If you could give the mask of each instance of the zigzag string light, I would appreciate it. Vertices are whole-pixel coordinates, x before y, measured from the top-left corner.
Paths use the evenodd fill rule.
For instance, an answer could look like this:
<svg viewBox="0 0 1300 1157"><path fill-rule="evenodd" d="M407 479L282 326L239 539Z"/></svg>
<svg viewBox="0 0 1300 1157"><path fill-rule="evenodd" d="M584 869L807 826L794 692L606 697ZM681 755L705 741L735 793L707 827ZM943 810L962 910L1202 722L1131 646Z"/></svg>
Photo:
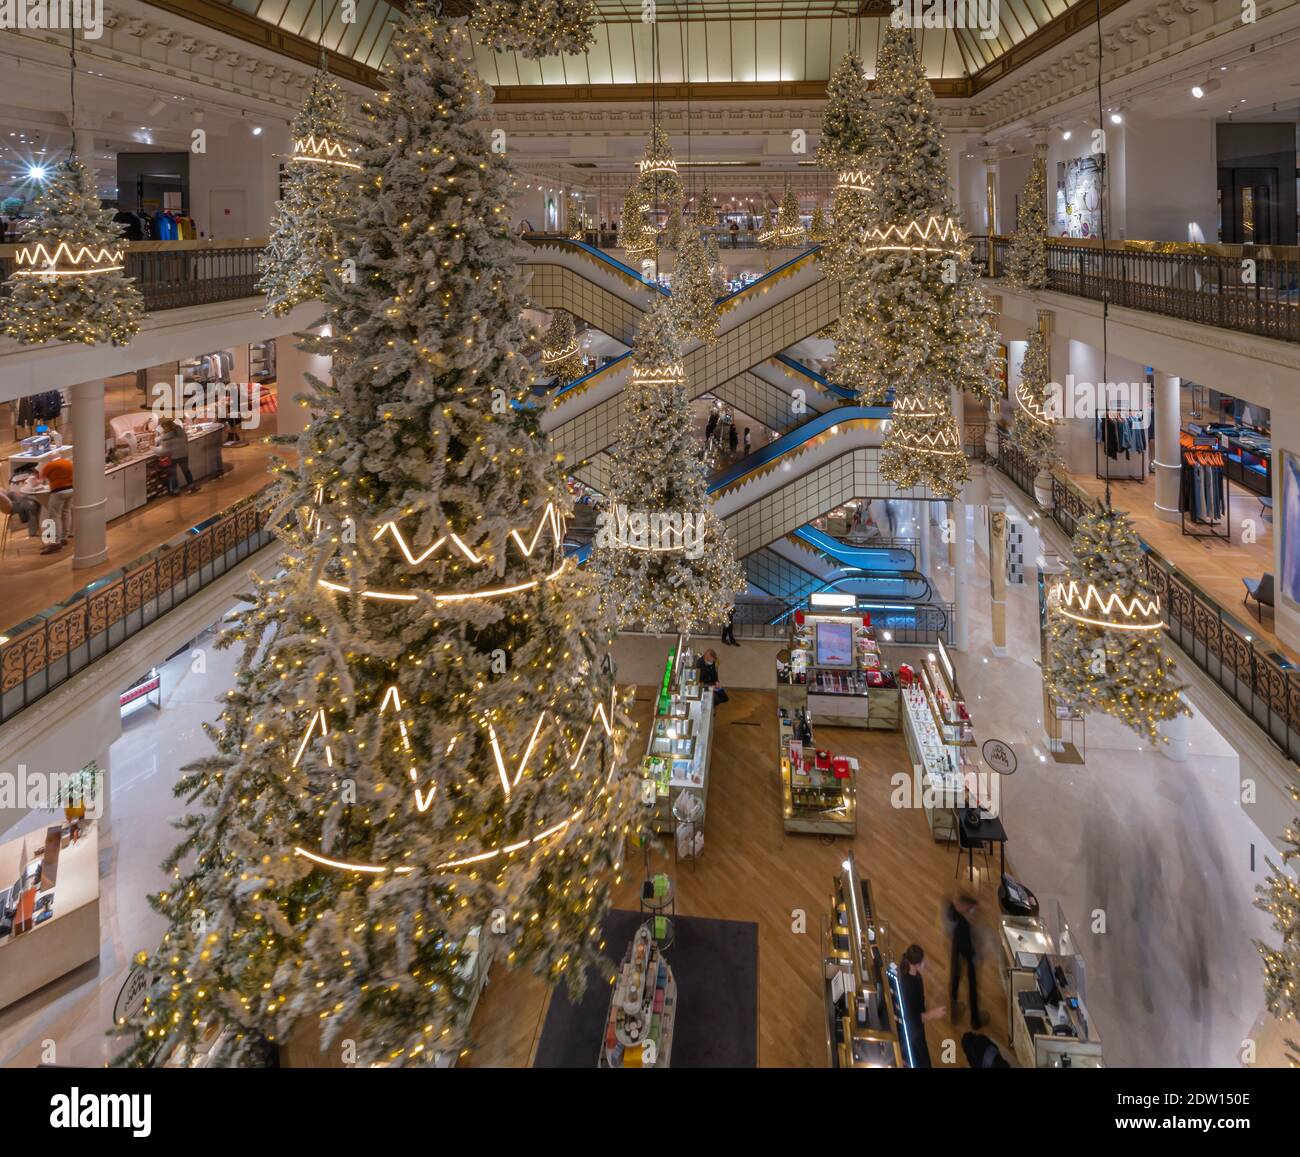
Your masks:
<svg viewBox="0 0 1300 1157"><path fill-rule="evenodd" d="M683 363L671 363L665 366L645 367L634 367L631 374L633 384L651 386L673 386L683 384L686 379L686 372Z"/></svg>
<svg viewBox="0 0 1300 1157"><path fill-rule="evenodd" d="M382 524L372 537L374 541L387 534L394 538L407 563L417 566L434 555L448 543L471 564L484 565L485 560L454 533L443 535L417 555L396 523L390 520ZM437 603L449 603L492 598L526 591L553 580L565 570L566 562L562 559L557 567L543 578L509 586L464 592L454 592L428 595ZM559 553L563 543L563 526L559 515L553 503L547 503L530 543L513 528L508 534L525 557L531 557L548 528L551 532L553 553ZM421 595L412 593L366 589L354 591L346 585L318 578L318 586L337 593L356 594L363 598L382 601L419 602Z"/></svg>
<svg viewBox="0 0 1300 1157"><path fill-rule="evenodd" d="M882 231L879 227L863 232L863 252L893 251L912 252L953 253L958 251L963 239L960 227L954 220L930 216L923 225L919 220L914 220L902 227L892 224Z"/></svg>
<svg viewBox="0 0 1300 1157"><path fill-rule="evenodd" d="M61 241L52 252L42 243L22 247L17 251L15 276L38 277L60 277L83 276L119 271L124 268L125 248L112 249L104 245L97 252L85 244L75 251L66 241ZM41 268L23 269L24 264Z"/></svg>
<svg viewBox="0 0 1300 1157"><path fill-rule="evenodd" d="M543 351L541 358L542 363L547 366L559 363L576 355L579 351L579 346L575 340L572 344L558 351L552 352Z"/></svg>
<svg viewBox="0 0 1300 1157"><path fill-rule="evenodd" d="M346 147L338 141L312 136L294 140L293 152L289 162L305 162L323 164L354 170L360 170L361 165L347 160L349 153Z"/></svg>
<svg viewBox="0 0 1300 1157"><path fill-rule="evenodd" d="M1036 401L1031 392L1026 390L1023 382L1016 387L1016 402L1029 418L1039 425L1049 429L1053 427L1053 423L1047 416L1045 407Z"/></svg>
<svg viewBox="0 0 1300 1157"><path fill-rule="evenodd" d="M1137 631L1159 631L1164 625L1160 617L1160 600L1157 595L1147 599L1140 595L1126 599L1117 591L1105 596L1093 583L1084 588L1074 579L1067 585L1060 581L1052 587L1049 597L1061 614L1076 621L1106 629ZM1093 618L1088 615L1110 616L1106 618Z"/></svg>
<svg viewBox="0 0 1300 1157"><path fill-rule="evenodd" d="M643 175L663 173L671 173L676 174L678 171L675 159L671 157L660 157L646 158L638 161L639 172Z"/></svg>
<svg viewBox="0 0 1300 1157"><path fill-rule="evenodd" d="M633 531L627 506L612 499L608 507L613 513L613 532L609 545L643 553L676 553L701 548L703 539L705 522L703 513L659 512L646 516L646 528L639 532ZM695 539L694 543L687 543L688 533Z"/></svg>
<svg viewBox="0 0 1300 1157"><path fill-rule="evenodd" d="M501 856L507 856L559 834L583 815L580 807L564 819L532 837L471 856L444 861L434 866L436 870L452 870L486 862ZM294 846L294 854L325 867L377 875L387 874L404 875L417 871L414 866L403 866L390 869L382 865L342 861L324 856L301 846ZM601 726L607 736L613 736L617 689L611 686L609 705L598 703L570 764L570 771L576 768L597 725ZM517 785L544 723L546 712L542 711L538 719L512 782L509 776L494 732L489 724L489 737L497 770L509 797L509 788ZM313 732L315 725L314 719L300 748L299 758ZM616 761L611 759L606 778L607 783L614 773ZM400 706L395 687L390 687L393 701ZM567 738L560 728L561 739L567 744ZM318 714L323 724L324 709ZM384 703L390 702L387 692Z"/></svg>
<svg viewBox="0 0 1300 1157"><path fill-rule="evenodd" d="M839 173L836 189L865 193L871 193L871 183L869 174L861 170L849 170Z"/></svg>
<svg viewBox="0 0 1300 1157"><path fill-rule="evenodd" d="M954 421L947 428L936 434L922 434L908 428L906 424L898 427L896 438L905 445L914 449L918 452L940 456L964 456ZM927 410L923 401L919 398L898 400L894 405L896 419L932 420L952 416L940 410Z"/></svg>

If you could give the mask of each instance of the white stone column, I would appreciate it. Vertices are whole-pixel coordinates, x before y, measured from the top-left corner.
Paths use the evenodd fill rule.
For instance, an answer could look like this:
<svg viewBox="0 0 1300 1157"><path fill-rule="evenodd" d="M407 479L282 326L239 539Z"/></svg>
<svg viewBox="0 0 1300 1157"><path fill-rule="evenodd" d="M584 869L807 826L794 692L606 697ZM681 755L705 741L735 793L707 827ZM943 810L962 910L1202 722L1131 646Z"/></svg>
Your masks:
<svg viewBox="0 0 1300 1157"><path fill-rule="evenodd" d="M105 392L103 379L76 384L71 389L74 490L72 503L74 544L72 567L78 569L98 565L107 559L106 530L105 437Z"/></svg>
<svg viewBox="0 0 1300 1157"><path fill-rule="evenodd" d="M967 507L964 503L952 502L951 509L955 534L952 546L954 603L954 649L960 651L969 650L969 614L967 549Z"/></svg>
<svg viewBox="0 0 1300 1157"><path fill-rule="evenodd" d="M1005 500L999 495L991 498L989 506L989 538L988 561L990 576L992 643L992 651L995 656L1008 656L1006 617L1006 530L1007 516Z"/></svg>
<svg viewBox="0 0 1300 1157"><path fill-rule="evenodd" d="M314 392L306 377L309 373L321 380L328 380L331 376L331 359L298 349L299 338L293 333L279 336L276 340L276 372L278 403L277 430L280 434L299 434L309 425L311 418L311 407L301 405L294 399L297 394Z"/></svg>
<svg viewBox="0 0 1300 1157"><path fill-rule="evenodd" d="M1154 461L1156 469L1154 505L1157 517L1169 521L1180 521L1179 502L1181 471L1181 453L1179 439L1181 428L1180 395L1180 378L1156 369L1154 377L1155 442Z"/></svg>

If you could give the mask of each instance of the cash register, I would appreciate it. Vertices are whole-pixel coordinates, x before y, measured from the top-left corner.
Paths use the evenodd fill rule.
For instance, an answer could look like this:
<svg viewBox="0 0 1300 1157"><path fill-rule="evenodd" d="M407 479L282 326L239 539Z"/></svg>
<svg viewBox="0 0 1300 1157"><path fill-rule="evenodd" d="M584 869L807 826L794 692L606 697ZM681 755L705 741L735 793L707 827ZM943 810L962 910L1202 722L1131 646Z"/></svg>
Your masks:
<svg viewBox="0 0 1300 1157"><path fill-rule="evenodd" d="M1049 956L1040 956L1035 969L1036 991L1020 992L1019 1000L1030 1035L1079 1036L1070 1016L1071 1009L1078 1011L1078 1000L1064 997L1061 990L1065 975L1058 970L1054 970Z"/></svg>

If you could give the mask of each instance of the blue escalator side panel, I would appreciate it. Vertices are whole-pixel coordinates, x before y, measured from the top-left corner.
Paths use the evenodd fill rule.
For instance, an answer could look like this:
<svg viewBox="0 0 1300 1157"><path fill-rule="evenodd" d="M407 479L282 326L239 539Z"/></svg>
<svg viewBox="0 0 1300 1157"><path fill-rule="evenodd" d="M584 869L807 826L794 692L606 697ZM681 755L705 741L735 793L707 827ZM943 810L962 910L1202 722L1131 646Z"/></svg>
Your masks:
<svg viewBox="0 0 1300 1157"><path fill-rule="evenodd" d="M555 398L558 399L574 389L589 381L597 375L610 371L616 366L632 355L633 351L629 350L604 365L569 383L556 392Z"/></svg>
<svg viewBox="0 0 1300 1157"><path fill-rule="evenodd" d="M868 571L891 571L910 572L916 570L916 562L913 552L904 548L857 547L846 544L811 525L792 531L795 536L845 566L855 567Z"/></svg>

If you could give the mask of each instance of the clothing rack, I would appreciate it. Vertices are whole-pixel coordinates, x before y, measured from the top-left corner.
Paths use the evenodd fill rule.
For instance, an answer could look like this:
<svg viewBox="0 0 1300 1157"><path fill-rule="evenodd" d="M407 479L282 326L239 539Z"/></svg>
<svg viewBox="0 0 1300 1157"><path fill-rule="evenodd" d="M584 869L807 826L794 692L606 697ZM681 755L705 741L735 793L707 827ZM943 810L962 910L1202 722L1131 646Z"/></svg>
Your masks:
<svg viewBox="0 0 1300 1157"><path fill-rule="evenodd" d="M1225 457L1219 451L1187 443L1192 440L1183 434L1180 438L1181 467L1180 472L1180 517L1182 534L1197 538L1213 538L1231 542L1231 523ZM1216 518L1196 517L1199 486L1199 499L1203 500L1208 492L1212 505L1217 505L1219 512ZM1203 470L1214 471L1208 480L1201 475ZM1189 529L1189 514L1192 525L1201 529Z"/></svg>
<svg viewBox="0 0 1300 1157"><path fill-rule="evenodd" d="M1105 481L1120 480L1133 480L1145 482L1148 471L1148 459L1150 448L1148 410L1124 407L1098 412L1096 416L1096 434L1095 463L1097 479ZM1138 418L1144 418L1143 424L1132 428L1132 436L1136 436L1140 444L1136 451L1131 447L1120 447L1114 456L1104 452L1103 447L1108 444L1108 423L1131 423ZM1119 461L1119 453L1123 453L1125 462L1131 464L1136 461L1137 473L1119 474L1112 472L1110 464ZM1103 459L1106 464L1106 472L1102 472Z"/></svg>

